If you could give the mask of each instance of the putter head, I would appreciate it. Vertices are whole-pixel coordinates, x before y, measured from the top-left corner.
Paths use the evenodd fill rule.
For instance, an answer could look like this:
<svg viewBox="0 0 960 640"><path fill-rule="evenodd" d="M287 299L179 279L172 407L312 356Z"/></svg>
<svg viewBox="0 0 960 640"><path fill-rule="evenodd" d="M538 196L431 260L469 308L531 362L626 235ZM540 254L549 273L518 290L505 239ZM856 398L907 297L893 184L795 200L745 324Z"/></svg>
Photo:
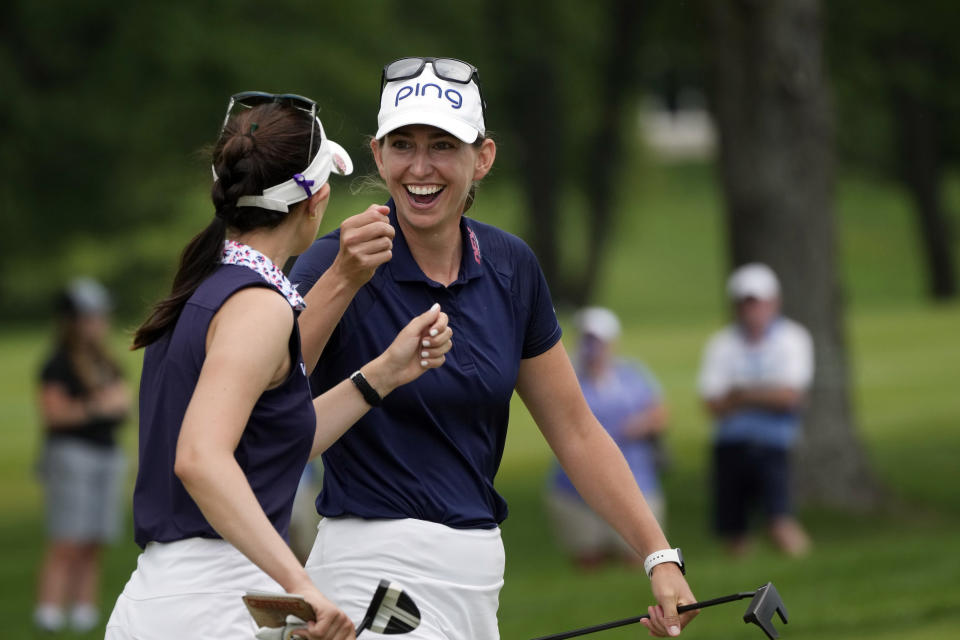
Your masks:
<svg viewBox="0 0 960 640"><path fill-rule="evenodd" d="M401 634L411 632L419 626L421 617L418 607L406 592L399 585L388 580L382 578L376 590L362 622L356 628L357 637L366 628L376 633L387 634Z"/></svg>
<svg viewBox="0 0 960 640"><path fill-rule="evenodd" d="M743 617L745 623L753 623L760 627L771 640L775 640L779 635L773 624L773 616L775 611L785 625L788 621L788 614L781 597L772 583L769 582L757 589Z"/></svg>

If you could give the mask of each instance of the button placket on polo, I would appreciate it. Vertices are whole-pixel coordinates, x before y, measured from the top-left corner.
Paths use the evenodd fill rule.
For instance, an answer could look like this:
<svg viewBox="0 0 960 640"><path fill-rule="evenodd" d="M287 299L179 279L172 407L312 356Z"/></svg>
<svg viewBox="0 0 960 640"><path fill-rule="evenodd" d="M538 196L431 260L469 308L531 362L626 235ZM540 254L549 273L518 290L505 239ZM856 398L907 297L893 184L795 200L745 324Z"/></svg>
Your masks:
<svg viewBox="0 0 960 640"><path fill-rule="evenodd" d="M476 373L476 365L473 359L467 336L460 333L460 339L458 339L458 326L462 326L460 321L463 317L457 298L462 287L458 286L454 288L446 287L442 289L447 304L441 303L441 310L448 314L449 326L453 329L452 346L447 356L456 362L459 367L467 373Z"/></svg>

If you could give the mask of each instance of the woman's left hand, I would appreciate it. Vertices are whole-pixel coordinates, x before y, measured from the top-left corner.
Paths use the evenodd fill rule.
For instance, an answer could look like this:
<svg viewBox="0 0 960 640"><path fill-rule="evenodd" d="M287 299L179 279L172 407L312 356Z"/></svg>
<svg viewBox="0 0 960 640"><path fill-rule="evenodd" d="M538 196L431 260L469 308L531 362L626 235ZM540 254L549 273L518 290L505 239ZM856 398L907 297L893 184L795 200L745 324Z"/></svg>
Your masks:
<svg viewBox="0 0 960 640"><path fill-rule="evenodd" d="M695 610L678 615L677 606L694 603L696 600L679 568L670 562L654 566L651 577L651 587L658 604L647 608L651 617L640 621L649 629L651 636L664 637L680 635L681 630L700 612Z"/></svg>
<svg viewBox="0 0 960 640"><path fill-rule="evenodd" d="M445 361L445 354L452 348L452 330L448 325L448 316L440 310L439 304L435 304L428 310L415 318L402 329L393 342L378 358L361 368L363 375L382 397L397 387L412 381L429 369L440 367Z"/></svg>

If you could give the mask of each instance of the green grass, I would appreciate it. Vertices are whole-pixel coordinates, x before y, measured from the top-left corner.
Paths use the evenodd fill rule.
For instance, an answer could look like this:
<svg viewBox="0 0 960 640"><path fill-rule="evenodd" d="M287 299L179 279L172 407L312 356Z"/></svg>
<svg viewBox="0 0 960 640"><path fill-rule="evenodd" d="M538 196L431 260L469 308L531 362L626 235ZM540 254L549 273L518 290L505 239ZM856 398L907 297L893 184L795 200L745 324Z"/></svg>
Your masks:
<svg viewBox="0 0 960 640"><path fill-rule="evenodd" d="M750 588L772 579L790 608L791 622L783 631L784 638L956 638L960 632L960 557L954 550L957 528L960 524L960 501L956 496L956 451L960 451L959 408L955 382L960 374L960 308L861 311L853 315L851 326L856 378L856 408L867 450L890 495L886 505L877 513L858 515L807 508L801 513L817 544L812 556L799 562L783 558L760 539L755 554L740 562L725 557L707 531L706 475L707 425L693 399L691 378L705 326L628 331L626 344L644 344L662 376L674 411L669 443L675 463L665 482L669 498L668 531L672 541L683 546L691 569L688 577L695 593L704 598ZM507 495L513 513L503 528L510 560L500 613L504 638L523 638L633 615L648 598L645 578L616 567L596 574L579 575L562 558L549 535L541 502L542 481L550 455L522 406L517 406L498 487ZM703 613L685 635L689 638L756 638L759 631L739 624L745 604L732 604ZM602 636L610 639L636 637L635 630L613 630Z"/></svg>
<svg viewBox="0 0 960 640"><path fill-rule="evenodd" d="M703 599L775 581L789 608L792 622L781 629L784 639L943 639L960 637L960 554L955 550L960 517L955 456L960 450L960 399L960 306L925 304L908 208L896 190L853 178L841 184L838 201L844 282L851 306L847 324L851 350L855 412L869 457L890 496L879 512L861 515L808 508L801 513L815 540L815 552L802 562L782 558L761 540L753 554L740 562L726 558L708 532L705 468L709 427L694 396L694 380L703 341L724 318L722 228L713 176L707 167L648 167L635 187L639 196L619 228L605 267L598 301L618 309L625 323L623 350L648 362L664 384L672 418L668 442L674 463L664 482L669 502L668 529L671 540L685 548L693 591ZM503 638L517 640L635 614L651 600L645 576L616 567L585 575L575 572L558 552L549 531L540 498L551 455L523 407L517 403L497 487L508 499L512 511L503 528L509 560L500 613ZM31 473L37 441L33 376L46 347L46 327L0 331L0 515L0 618L6 621L5 637L34 637L29 621L36 567L43 547L40 493ZM691 640L760 638L760 631L740 623L744 602L707 610L683 635ZM135 565L137 551L129 531L123 543L110 549L105 560L104 602L107 610ZM509 213L516 195L509 187L491 182L481 194L477 214L517 232L523 231ZM351 211L379 198L372 193L353 197L340 192L324 226L329 229ZM643 629L629 628L594 636L606 639L642 637ZM130 427L122 438L133 459L136 436ZM130 372L138 371L139 354L124 354Z"/></svg>

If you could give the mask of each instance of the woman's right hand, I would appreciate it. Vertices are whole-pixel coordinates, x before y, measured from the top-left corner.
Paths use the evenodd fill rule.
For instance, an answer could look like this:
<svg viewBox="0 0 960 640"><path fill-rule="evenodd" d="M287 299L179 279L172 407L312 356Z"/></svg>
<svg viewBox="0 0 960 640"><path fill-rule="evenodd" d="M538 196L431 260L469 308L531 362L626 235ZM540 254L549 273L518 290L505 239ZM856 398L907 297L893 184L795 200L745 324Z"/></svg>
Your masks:
<svg viewBox="0 0 960 640"><path fill-rule="evenodd" d="M678 614L678 606L696 602L696 598L691 591L679 567L672 563L665 563L654 567L650 577L653 594L657 601L657 605L648 607L650 618L640 621L650 632L650 636L671 637L680 635L681 631L700 611L696 610Z"/></svg>
<svg viewBox="0 0 960 640"><path fill-rule="evenodd" d="M302 596L315 612L316 620L308 622L306 629L296 631L294 635L313 640L345 640L355 638L355 631L354 624L344 612L326 598L314 585L310 583L296 589L296 593Z"/></svg>
<svg viewBox="0 0 960 640"><path fill-rule="evenodd" d="M347 218L340 226L340 247L331 269L342 277L345 282L358 289L370 280L378 266L390 260L392 256L392 243L396 232L390 224L388 216L389 207L372 204L363 212Z"/></svg>
<svg viewBox="0 0 960 640"><path fill-rule="evenodd" d="M361 368L361 372L370 384L382 397L397 387L412 381L429 369L440 367L445 361L445 355L452 346L452 330L448 325L448 316L440 310L439 304L435 304L429 309L412 320L402 329L389 347L377 358Z"/></svg>

